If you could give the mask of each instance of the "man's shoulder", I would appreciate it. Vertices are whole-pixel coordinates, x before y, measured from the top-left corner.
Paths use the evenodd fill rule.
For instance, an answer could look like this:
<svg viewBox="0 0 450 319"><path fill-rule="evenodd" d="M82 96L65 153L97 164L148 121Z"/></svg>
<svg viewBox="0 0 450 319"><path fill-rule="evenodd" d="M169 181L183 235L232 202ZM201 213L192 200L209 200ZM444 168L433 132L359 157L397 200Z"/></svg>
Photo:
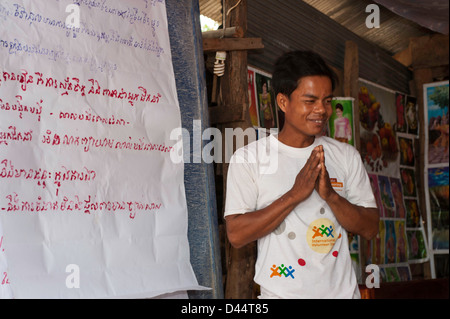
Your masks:
<svg viewBox="0 0 450 319"><path fill-rule="evenodd" d="M235 151L234 155L242 155L252 153L250 154L255 154L259 151L258 150L266 147L271 144L269 144L270 136L265 136L267 137L263 137L251 142L248 144L240 148Z"/></svg>
<svg viewBox="0 0 450 319"><path fill-rule="evenodd" d="M350 144L342 142L339 141L330 137L324 136L320 137L320 138L323 145L326 145L333 149L337 151L344 152L355 152L357 151L355 147Z"/></svg>

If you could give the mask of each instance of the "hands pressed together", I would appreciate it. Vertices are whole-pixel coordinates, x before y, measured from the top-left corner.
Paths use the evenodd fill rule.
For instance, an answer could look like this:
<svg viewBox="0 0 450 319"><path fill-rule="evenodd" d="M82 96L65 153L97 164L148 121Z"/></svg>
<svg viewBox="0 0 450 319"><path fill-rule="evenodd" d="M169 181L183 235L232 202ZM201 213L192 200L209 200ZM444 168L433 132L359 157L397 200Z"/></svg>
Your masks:
<svg viewBox="0 0 450 319"><path fill-rule="evenodd" d="M328 173L325 164L325 157L323 147L324 146L320 145L315 147L305 165L300 171L295 180L295 182L291 190L293 195L300 202L309 197L313 191L315 189L322 199L328 202L338 196L339 196L332 187Z"/></svg>

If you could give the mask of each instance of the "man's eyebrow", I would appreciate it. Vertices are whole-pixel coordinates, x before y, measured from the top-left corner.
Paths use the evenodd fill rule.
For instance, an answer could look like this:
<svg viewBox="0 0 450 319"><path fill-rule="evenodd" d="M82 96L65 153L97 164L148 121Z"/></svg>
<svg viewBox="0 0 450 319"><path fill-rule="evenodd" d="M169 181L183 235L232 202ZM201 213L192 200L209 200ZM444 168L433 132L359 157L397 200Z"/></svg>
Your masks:
<svg viewBox="0 0 450 319"><path fill-rule="evenodd" d="M313 94L310 94L306 93L301 96L303 97L317 99L319 99L319 97L318 97ZM332 94L330 95L325 97L324 99L328 99L330 98L332 99L336 97Z"/></svg>
<svg viewBox="0 0 450 319"><path fill-rule="evenodd" d="M314 99L318 99L318 97L312 94L310 94L306 93L302 95L302 97L313 98Z"/></svg>

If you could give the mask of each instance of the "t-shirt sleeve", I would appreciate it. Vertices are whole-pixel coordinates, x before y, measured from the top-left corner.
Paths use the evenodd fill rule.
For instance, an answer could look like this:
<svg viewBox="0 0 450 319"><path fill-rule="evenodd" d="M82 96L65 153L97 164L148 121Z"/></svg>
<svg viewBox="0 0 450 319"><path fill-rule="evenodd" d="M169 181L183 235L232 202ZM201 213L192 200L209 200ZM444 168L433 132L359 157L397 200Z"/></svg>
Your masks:
<svg viewBox="0 0 450 319"><path fill-rule="evenodd" d="M346 187L347 200L353 204L364 207L369 208L377 208L377 206L373 192L368 175L360 156L357 150L353 148L349 148L349 160L347 164L348 176Z"/></svg>
<svg viewBox="0 0 450 319"><path fill-rule="evenodd" d="M256 181L257 177L255 173L254 165L245 161L242 152L236 152L232 157L228 169L224 217L235 214L242 214L256 210L257 196L258 193Z"/></svg>

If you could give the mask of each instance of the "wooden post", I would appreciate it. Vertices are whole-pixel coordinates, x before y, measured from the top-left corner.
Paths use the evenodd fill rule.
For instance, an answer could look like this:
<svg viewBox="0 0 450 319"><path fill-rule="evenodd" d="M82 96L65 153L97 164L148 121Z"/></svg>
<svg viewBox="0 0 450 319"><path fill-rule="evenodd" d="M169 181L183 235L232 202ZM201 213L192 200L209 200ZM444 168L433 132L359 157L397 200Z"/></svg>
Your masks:
<svg viewBox="0 0 450 319"><path fill-rule="evenodd" d="M357 44L351 41L346 41L345 46L344 71L344 94L345 96L354 98L353 115L354 124L355 148L359 151L361 150L360 145L360 128L359 105L359 99L358 95L359 91L359 87L358 83L359 77L359 53ZM363 281L364 283L366 273L365 270L367 251L369 242L361 237L360 238L360 252L361 272Z"/></svg>
<svg viewBox="0 0 450 319"><path fill-rule="evenodd" d="M354 125L355 145L356 149L360 150L360 141L359 137L360 133L359 124L359 106L358 93L359 89L358 85L359 73L359 61L358 48L357 44L351 41L346 41L345 46L344 69L344 93L346 97L351 97L355 98L354 103L353 115Z"/></svg>
<svg viewBox="0 0 450 319"><path fill-rule="evenodd" d="M232 122L219 124L221 125L223 137L225 128L241 128L244 130L251 126L248 114L247 54L247 50L241 50L237 51L228 51L225 63L225 74L220 80L221 91L219 103L231 117L238 115ZM252 243L242 248L238 249L233 248L226 239L226 265L225 298L230 299L250 299L254 298L253 287L254 268L256 260L256 244ZM230 14L227 18L227 27L232 26L239 27L245 36L247 28L247 0L243 0ZM226 196L226 189L228 164L223 162L222 166L224 197ZM237 3L236 0L225 0L226 8L231 8Z"/></svg>

